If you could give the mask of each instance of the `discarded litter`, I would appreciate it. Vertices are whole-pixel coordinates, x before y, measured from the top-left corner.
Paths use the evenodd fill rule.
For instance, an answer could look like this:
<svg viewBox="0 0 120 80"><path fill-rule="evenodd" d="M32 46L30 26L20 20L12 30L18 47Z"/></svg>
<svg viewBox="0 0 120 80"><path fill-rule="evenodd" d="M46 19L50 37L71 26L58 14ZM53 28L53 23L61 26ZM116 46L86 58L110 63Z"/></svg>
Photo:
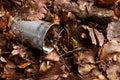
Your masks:
<svg viewBox="0 0 120 80"><path fill-rule="evenodd" d="M29 42L32 46L36 48L43 49L44 53L49 53L53 51L54 49L52 46L53 40L52 40L54 36L54 32L53 34L54 31L58 32L57 25L52 23L40 20L36 20L38 21L20 21L14 22L11 26L11 30L21 39L25 38L29 39Z"/></svg>

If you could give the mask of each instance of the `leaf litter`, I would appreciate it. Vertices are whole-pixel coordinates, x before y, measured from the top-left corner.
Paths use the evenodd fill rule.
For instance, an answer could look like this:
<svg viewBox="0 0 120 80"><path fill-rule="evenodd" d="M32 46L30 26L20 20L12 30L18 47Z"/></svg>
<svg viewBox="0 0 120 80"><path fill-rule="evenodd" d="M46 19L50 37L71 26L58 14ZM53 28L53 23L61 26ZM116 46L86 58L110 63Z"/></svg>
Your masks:
<svg viewBox="0 0 120 80"><path fill-rule="evenodd" d="M119 16L118 12L120 11L119 6L120 0L112 0L109 4L108 0L0 0L0 79L7 80L63 80L120 80L120 46L119 25L120 21L119 20ZM29 41L24 40L24 42L19 40L15 34L11 32L11 24L16 20L43 20L51 22L57 24L60 29L60 33L54 32L54 34L57 38L53 37L54 40L58 41L55 45L51 45L55 48L51 53L47 54L40 50L34 48L28 43Z"/></svg>

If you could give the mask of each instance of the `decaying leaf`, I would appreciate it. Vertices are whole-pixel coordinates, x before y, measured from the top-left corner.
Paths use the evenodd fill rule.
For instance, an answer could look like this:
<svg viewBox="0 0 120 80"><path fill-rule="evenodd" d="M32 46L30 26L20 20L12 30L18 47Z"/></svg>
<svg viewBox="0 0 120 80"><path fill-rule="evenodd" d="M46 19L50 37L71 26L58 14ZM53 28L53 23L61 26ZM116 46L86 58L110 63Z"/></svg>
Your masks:
<svg viewBox="0 0 120 80"><path fill-rule="evenodd" d="M116 53L120 53L120 43L119 43L115 41L110 41L105 44L103 46L100 50L99 53L99 55L98 55L100 59L106 59L108 55Z"/></svg>
<svg viewBox="0 0 120 80"><path fill-rule="evenodd" d="M4 31L8 26L9 19L10 17L10 13L6 11L5 10L5 15L0 18L0 30Z"/></svg>
<svg viewBox="0 0 120 80"><path fill-rule="evenodd" d="M0 39L0 47L4 47L6 44L6 40L2 39Z"/></svg>
<svg viewBox="0 0 120 80"><path fill-rule="evenodd" d="M50 62L48 60L47 62L43 61L40 65L40 69L39 70L40 72L44 72L45 71L51 67Z"/></svg>
<svg viewBox="0 0 120 80"><path fill-rule="evenodd" d="M77 2L79 6L79 9L83 12L87 12L88 14L91 13L91 9L93 4L94 4L94 0L78 0L78 2Z"/></svg>
<svg viewBox="0 0 120 80"><path fill-rule="evenodd" d="M77 4L73 2L71 2L68 0L55 0L54 3L54 8L57 13L59 10L65 10L69 12L73 12L74 13L79 12L79 8Z"/></svg>
<svg viewBox="0 0 120 80"><path fill-rule="evenodd" d="M87 27L87 28L89 32L90 38L91 36L92 44L93 44L97 45L102 46L104 42L104 38L103 34L96 29L95 28L91 28Z"/></svg>
<svg viewBox="0 0 120 80"><path fill-rule="evenodd" d="M8 60L6 66L6 68L16 68L16 66L13 62Z"/></svg>
<svg viewBox="0 0 120 80"><path fill-rule="evenodd" d="M57 80L59 77L59 75L60 77L62 73L63 75L63 71L61 70L61 66L64 65L58 62L56 63L55 64L55 65L46 71L41 73L40 78L39 76L39 80Z"/></svg>
<svg viewBox="0 0 120 80"><path fill-rule="evenodd" d="M107 39L110 40L120 41L120 21L115 21L117 22L110 22L112 23L108 24L107 31Z"/></svg>
<svg viewBox="0 0 120 80"><path fill-rule="evenodd" d="M13 55L16 55L21 54L25 52L26 48L21 45L17 46L13 45L14 50L10 53Z"/></svg>
<svg viewBox="0 0 120 80"><path fill-rule="evenodd" d="M110 67L109 65L109 69L108 67L106 71L107 75L107 76L109 80L119 80L120 78L120 74L119 76L120 70L120 65L112 64Z"/></svg>
<svg viewBox="0 0 120 80"><path fill-rule="evenodd" d="M57 51L52 51L52 52L48 54L41 57L41 59L45 60L54 61L59 61L60 60L60 56L55 52Z"/></svg>
<svg viewBox="0 0 120 80"><path fill-rule="evenodd" d="M95 64L94 66L95 62L95 59L94 58L96 54L96 52L90 51L86 52L88 51L82 53L78 53L78 56L76 56L78 60L77 64L78 62L78 71L81 75L85 75L89 73L90 71L91 73L91 70L95 68Z"/></svg>
<svg viewBox="0 0 120 80"><path fill-rule="evenodd" d="M98 45L97 44L97 43L94 33L93 29L88 27L89 34L91 38L92 44Z"/></svg>
<svg viewBox="0 0 120 80"><path fill-rule="evenodd" d="M0 61L7 63L5 62L7 62L5 58L4 57L0 57Z"/></svg>
<svg viewBox="0 0 120 80"><path fill-rule="evenodd" d="M27 62L23 63L17 66L17 67L21 68L25 68L31 64L30 62Z"/></svg>
<svg viewBox="0 0 120 80"><path fill-rule="evenodd" d="M93 69L92 72L92 74L96 77L98 78L95 80L105 80L105 76L97 69Z"/></svg>
<svg viewBox="0 0 120 80"><path fill-rule="evenodd" d="M94 67L95 69L95 65L86 64L82 66L78 66L78 72L82 75L88 74Z"/></svg>
<svg viewBox="0 0 120 80"><path fill-rule="evenodd" d="M96 29L94 29L94 34L99 45L100 46L102 46L104 42L104 38L103 34Z"/></svg>
<svg viewBox="0 0 120 80"><path fill-rule="evenodd" d="M5 15L5 11L0 1L0 17L4 16Z"/></svg>
<svg viewBox="0 0 120 80"><path fill-rule="evenodd" d="M27 18L29 20L38 20L44 18L45 16L48 12L48 10L46 6L42 0L34 0L34 2L31 1L30 3L32 6L31 8L30 6L29 12L28 10L29 14L27 12L26 15L28 15Z"/></svg>

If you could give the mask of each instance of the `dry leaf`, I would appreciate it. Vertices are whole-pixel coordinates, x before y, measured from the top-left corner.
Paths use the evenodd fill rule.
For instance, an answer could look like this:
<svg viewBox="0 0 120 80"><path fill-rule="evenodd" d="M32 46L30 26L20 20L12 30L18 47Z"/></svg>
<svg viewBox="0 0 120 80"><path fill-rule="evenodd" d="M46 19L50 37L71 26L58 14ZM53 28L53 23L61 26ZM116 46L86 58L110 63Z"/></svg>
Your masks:
<svg viewBox="0 0 120 80"><path fill-rule="evenodd" d="M107 39L110 40L120 41L120 21L115 21L117 22L110 22L112 23L108 24L107 31Z"/></svg>
<svg viewBox="0 0 120 80"><path fill-rule="evenodd" d="M25 68L30 65L32 64L30 62L26 62L24 63L23 63L17 66L17 67L21 68Z"/></svg>
<svg viewBox="0 0 120 80"><path fill-rule="evenodd" d="M98 31L99 30L94 29L94 33L96 37L97 43L98 41L99 46L102 46L104 42L104 38L103 34Z"/></svg>
<svg viewBox="0 0 120 80"><path fill-rule="evenodd" d="M106 59L107 56L111 54L120 53L120 43L119 43L115 41L110 41L105 44L103 46L100 50L99 53L99 55L98 55L100 59Z"/></svg>
<svg viewBox="0 0 120 80"><path fill-rule="evenodd" d="M0 2L0 17L4 16L5 15L5 11L2 5L1 4Z"/></svg>
<svg viewBox="0 0 120 80"><path fill-rule="evenodd" d="M34 0L34 2L31 1L32 6L29 10L29 11L30 12L25 14L29 16L26 18L29 20L38 20L46 17L45 16L47 13L48 15L48 9L45 4L42 0Z"/></svg>
<svg viewBox="0 0 120 80"><path fill-rule="evenodd" d="M9 21L10 13L6 11L4 17L3 15L1 19L0 17L0 30L4 31L7 27Z"/></svg>
<svg viewBox="0 0 120 80"><path fill-rule="evenodd" d="M54 1L54 5L55 13L56 13L60 10L64 10L69 12L73 12L74 13L79 12L79 8L77 4L73 2L71 2L67 0L56 0Z"/></svg>
<svg viewBox="0 0 120 80"><path fill-rule="evenodd" d="M92 65L86 64L82 66L78 66L78 72L82 75L88 74L94 67L95 69L95 65Z"/></svg>
<svg viewBox="0 0 120 80"><path fill-rule="evenodd" d="M51 67L50 62L48 60L47 62L43 61L40 65L40 69L39 70L40 72L44 72L45 71Z"/></svg>
<svg viewBox="0 0 120 80"><path fill-rule="evenodd" d="M6 66L6 68L16 68L16 66L13 62L8 60Z"/></svg>
<svg viewBox="0 0 120 80"><path fill-rule="evenodd" d="M7 63L6 59L4 57L0 57L0 61Z"/></svg>
<svg viewBox="0 0 120 80"><path fill-rule="evenodd" d="M43 59L53 61L59 61L60 56L54 51L50 53L46 55L45 55Z"/></svg>
<svg viewBox="0 0 120 80"><path fill-rule="evenodd" d="M25 52L26 48L24 46L20 45L19 46L13 45L14 50L10 53L13 55L16 55L21 54L21 56L24 52L25 55Z"/></svg>
<svg viewBox="0 0 120 80"><path fill-rule="evenodd" d="M87 28L89 32L89 34L91 38L92 44L93 44L97 45L97 41L95 36L94 31L92 28L87 27Z"/></svg>
<svg viewBox="0 0 120 80"><path fill-rule="evenodd" d="M99 79L96 80L105 80L105 76L97 69L93 69L92 72L93 75Z"/></svg>
<svg viewBox="0 0 120 80"><path fill-rule="evenodd" d="M89 32L90 38L91 36L92 44L93 44L97 45L102 46L104 42L104 38L103 34L98 31L97 29L93 28L91 28L87 27L87 28Z"/></svg>
<svg viewBox="0 0 120 80"><path fill-rule="evenodd" d="M120 72L120 65L113 64L109 66L109 69L108 67L106 71L107 75L107 76L109 80L119 80L120 78L119 74Z"/></svg>

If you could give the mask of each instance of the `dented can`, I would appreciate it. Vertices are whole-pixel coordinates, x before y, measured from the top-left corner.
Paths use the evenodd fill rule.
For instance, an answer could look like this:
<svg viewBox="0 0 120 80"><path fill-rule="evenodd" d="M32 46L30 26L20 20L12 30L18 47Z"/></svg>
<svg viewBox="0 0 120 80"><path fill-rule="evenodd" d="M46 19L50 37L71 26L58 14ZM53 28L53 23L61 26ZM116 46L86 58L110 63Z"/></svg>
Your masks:
<svg viewBox="0 0 120 80"><path fill-rule="evenodd" d="M14 22L11 26L11 30L21 39L27 38L28 39L30 44L34 47L40 49L41 49L45 52L43 53L48 53L52 52L54 48L51 46L49 46L53 43L50 43L53 38L53 31L56 30L57 32L57 25L53 23L48 22L40 20L36 20L38 21L20 21Z"/></svg>

